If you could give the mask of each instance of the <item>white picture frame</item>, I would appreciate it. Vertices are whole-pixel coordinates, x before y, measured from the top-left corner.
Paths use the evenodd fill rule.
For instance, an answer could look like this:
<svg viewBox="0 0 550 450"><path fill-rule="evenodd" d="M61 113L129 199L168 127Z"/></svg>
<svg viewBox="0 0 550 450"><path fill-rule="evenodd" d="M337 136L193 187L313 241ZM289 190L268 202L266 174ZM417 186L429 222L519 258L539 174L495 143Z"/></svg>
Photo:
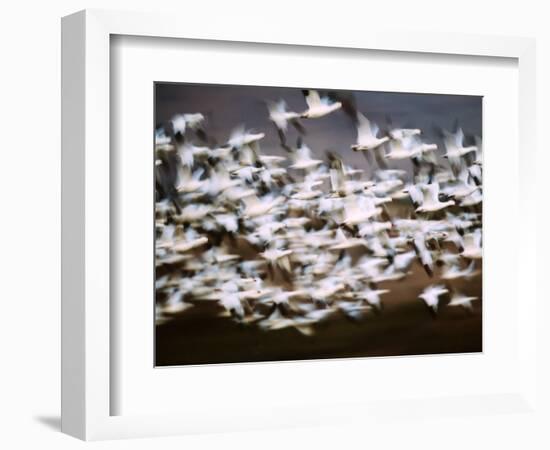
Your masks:
<svg viewBox="0 0 550 450"><path fill-rule="evenodd" d="M231 23L205 27L198 21L187 21L183 28L181 21L169 15L87 10L63 18L62 25L62 383L62 431L84 440L157 436L201 432L243 430L273 426L324 424L335 420L350 421L380 416L388 418L434 409L442 416L498 413L504 411L536 414L538 410L536 380L536 295L532 272L520 266L517 275L522 286L531 286L524 295L517 319L520 374L515 391L488 395L473 395L456 398L403 399L396 413L395 400L375 403L345 403L331 406L330 413L311 404L299 410L282 406L276 409L276 419L267 424L263 414L243 423L236 420L203 419L186 414L111 415L111 341L114 325L110 319L110 179L117 175L110 172L110 36L118 35L223 41L422 53L511 58L517 60L519 77L518 117L520 158L518 194L523 198L518 207L524 219L521 225L526 230L535 229L534 187L528 176L535 167L535 44L532 39L519 38L383 31L351 32L327 35L321 30L286 30L283 36L277 26L253 22L241 27ZM519 259L535 260L536 246L534 233L524 233L523 245L515 249Z"/></svg>

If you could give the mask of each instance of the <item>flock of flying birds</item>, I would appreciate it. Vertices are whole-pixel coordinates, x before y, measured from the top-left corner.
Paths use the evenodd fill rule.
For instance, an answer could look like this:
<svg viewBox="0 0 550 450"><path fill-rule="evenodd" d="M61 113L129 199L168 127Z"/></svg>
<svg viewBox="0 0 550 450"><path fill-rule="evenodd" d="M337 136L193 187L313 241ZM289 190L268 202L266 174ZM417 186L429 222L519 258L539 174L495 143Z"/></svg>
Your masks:
<svg viewBox="0 0 550 450"><path fill-rule="evenodd" d="M481 262L482 147L479 137L468 145L458 124L453 131L439 130L444 146L424 142L422 130L390 126L383 132L354 106L353 98L322 94L313 90L303 91L306 103L304 112L289 111L284 100L266 103L269 120L274 124L288 157L262 154L260 146L265 134L237 126L223 145L216 145L208 135L205 116L200 113L179 114L155 130L156 212L156 324L167 322L192 308L210 307L208 311L267 331L291 327L306 335L315 334L317 324L338 313L357 322L369 315L383 314L384 297L390 290L379 286L411 277L413 265L419 263L433 281L417 297L435 318L442 308L461 307L467 314L475 314L473 303L479 298L461 293L456 285L479 274ZM328 150L320 159L307 146L307 122L330 115L346 113L357 129L357 141L339 155ZM370 174L345 164L348 152L361 152L367 159ZM289 146L287 139L290 124L300 133L296 146ZM409 171L392 168L395 160L411 166Z"/></svg>

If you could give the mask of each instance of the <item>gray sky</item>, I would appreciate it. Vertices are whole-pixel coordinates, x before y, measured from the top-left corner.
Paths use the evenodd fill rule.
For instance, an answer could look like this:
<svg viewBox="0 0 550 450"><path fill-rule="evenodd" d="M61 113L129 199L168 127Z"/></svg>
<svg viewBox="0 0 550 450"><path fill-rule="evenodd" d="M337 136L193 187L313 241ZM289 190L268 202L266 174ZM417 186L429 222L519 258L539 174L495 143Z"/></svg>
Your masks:
<svg viewBox="0 0 550 450"><path fill-rule="evenodd" d="M201 112L207 116L206 131L220 143L226 142L232 129L242 123L249 129L265 132L267 136L261 141L263 153L285 154L279 145L279 140L273 124L268 120L268 113L264 101L284 99L290 110L301 112L307 108L300 89L294 88L185 84L187 83L156 83L156 124L163 124L175 114ZM359 111L383 128L387 126L386 117L390 116L394 125L423 129L423 140L440 144L433 126L451 130L456 119L466 134L482 136L482 97L454 95L399 93L366 91L338 91L348 95L353 94ZM308 132L304 138L307 145L321 157L327 148L338 152L350 164L360 167L366 163L362 156L350 150L350 145L355 143L356 131L350 119L341 110L322 118L301 121ZM289 126L288 143L294 143L298 133Z"/></svg>

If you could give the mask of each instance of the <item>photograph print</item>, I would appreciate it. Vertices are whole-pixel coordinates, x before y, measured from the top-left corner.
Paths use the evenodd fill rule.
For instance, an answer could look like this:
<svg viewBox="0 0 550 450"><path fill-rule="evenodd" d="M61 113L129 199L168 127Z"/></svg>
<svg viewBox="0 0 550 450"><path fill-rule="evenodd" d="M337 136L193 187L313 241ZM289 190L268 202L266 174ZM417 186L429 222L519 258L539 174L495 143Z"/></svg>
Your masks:
<svg viewBox="0 0 550 450"><path fill-rule="evenodd" d="M166 366L482 352L482 96L339 90L312 87L294 88L156 82L154 86L155 100L154 150L155 208L155 366Z"/></svg>

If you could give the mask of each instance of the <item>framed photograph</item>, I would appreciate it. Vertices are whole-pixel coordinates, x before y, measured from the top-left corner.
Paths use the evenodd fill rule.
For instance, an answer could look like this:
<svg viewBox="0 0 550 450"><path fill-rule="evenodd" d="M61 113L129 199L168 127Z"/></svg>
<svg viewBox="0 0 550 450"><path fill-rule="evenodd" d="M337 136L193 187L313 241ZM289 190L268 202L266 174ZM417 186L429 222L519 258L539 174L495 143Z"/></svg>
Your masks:
<svg viewBox="0 0 550 450"><path fill-rule="evenodd" d="M513 413L536 414L536 295L532 272L517 262L535 255L535 237L525 232L535 225L528 174L534 165L534 42L529 39L402 33L382 29L361 34L291 31L282 36L274 25L205 28L196 22L183 27L173 16L84 10L63 19L62 286L62 430L86 440L402 419L408 415L445 416Z"/></svg>
<svg viewBox="0 0 550 450"><path fill-rule="evenodd" d="M482 352L482 96L477 96L306 89L232 85L161 83L155 84L155 309L155 366L356 357ZM466 143L462 126L470 132L470 143ZM380 132L377 123L385 123L386 130ZM393 125L396 119L407 125Z"/></svg>

